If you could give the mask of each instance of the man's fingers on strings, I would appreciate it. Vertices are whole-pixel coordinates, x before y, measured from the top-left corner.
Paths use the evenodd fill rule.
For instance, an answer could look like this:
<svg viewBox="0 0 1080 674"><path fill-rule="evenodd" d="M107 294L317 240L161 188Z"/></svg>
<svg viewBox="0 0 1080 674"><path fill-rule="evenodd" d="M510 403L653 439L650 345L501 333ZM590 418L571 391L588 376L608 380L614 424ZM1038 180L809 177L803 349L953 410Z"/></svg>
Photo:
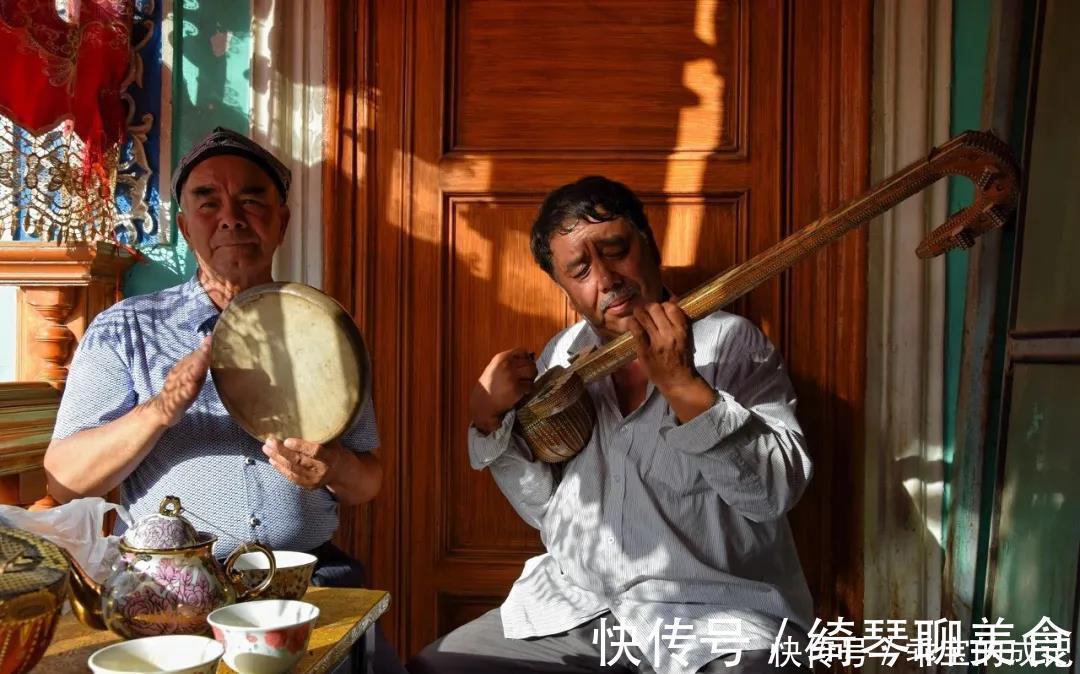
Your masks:
<svg viewBox="0 0 1080 674"><path fill-rule="evenodd" d="M648 338L649 343L654 343L659 335L657 327L652 317L648 311L640 307L634 310L634 317L637 321Z"/></svg>
<svg viewBox="0 0 1080 674"><path fill-rule="evenodd" d="M685 330L689 323L686 315L681 308L672 302L667 302L661 305L671 323L680 329Z"/></svg>

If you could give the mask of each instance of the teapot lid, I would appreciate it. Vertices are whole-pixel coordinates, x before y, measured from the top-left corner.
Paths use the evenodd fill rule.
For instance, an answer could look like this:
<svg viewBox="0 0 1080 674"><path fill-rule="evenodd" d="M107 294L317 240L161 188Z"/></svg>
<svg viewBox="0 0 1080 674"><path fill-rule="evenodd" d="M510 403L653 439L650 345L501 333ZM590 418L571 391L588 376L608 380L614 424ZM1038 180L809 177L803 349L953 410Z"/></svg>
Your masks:
<svg viewBox="0 0 1080 674"><path fill-rule="evenodd" d="M136 523L124 533L123 543L128 547L146 550L167 550L187 547L200 543L200 536L193 526L181 514L183 509L179 498L170 495L165 497L161 502L158 513L147 516Z"/></svg>
<svg viewBox="0 0 1080 674"><path fill-rule="evenodd" d="M6 602L11 598L37 592L48 587L59 604L64 584L68 579L69 565L59 548L48 540L26 531L12 528L0 528L0 600ZM10 606L6 604L2 614L10 613Z"/></svg>

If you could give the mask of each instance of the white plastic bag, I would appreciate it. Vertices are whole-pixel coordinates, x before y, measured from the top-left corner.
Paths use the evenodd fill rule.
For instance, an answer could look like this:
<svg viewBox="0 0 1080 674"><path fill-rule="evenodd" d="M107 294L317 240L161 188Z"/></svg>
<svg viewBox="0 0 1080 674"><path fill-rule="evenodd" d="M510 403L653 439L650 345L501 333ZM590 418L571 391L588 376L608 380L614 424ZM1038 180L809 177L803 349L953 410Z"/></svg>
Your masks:
<svg viewBox="0 0 1080 674"><path fill-rule="evenodd" d="M16 506L0 505L0 521L3 525L28 531L43 537L66 550L93 579L99 582L106 580L118 555L119 536L106 536L102 534L106 513L115 509L120 519L130 526L132 518L122 505L110 503L99 497L74 499L68 503L50 509L32 512Z"/></svg>

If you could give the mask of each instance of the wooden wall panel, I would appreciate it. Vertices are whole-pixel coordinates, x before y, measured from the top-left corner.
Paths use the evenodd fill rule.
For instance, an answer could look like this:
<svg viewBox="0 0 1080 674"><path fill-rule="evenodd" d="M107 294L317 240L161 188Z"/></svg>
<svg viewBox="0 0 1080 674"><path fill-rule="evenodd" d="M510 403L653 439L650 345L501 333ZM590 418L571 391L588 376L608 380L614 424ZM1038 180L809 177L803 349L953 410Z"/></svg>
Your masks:
<svg viewBox="0 0 1080 674"><path fill-rule="evenodd" d="M815 465L813 480L789 518L815 604L815 615L862 620L864 437L864 401L866 350L866 228L861 228L793 268L785 285L790 329L781 343L799 400L798 413ZM799 0L788 5L790 26L789 79L792 88L787 115L792 146L787 153L789 189L786 195L785 235L865 191L869 186L871 51L871 3L867 1Z"/></svg>
<svg viewBox="0 0 1080 674"><path fill-rule="evenodd" d="M407 176L402 170L407 82L404 73L405 46L409 41L405 2L381 3L376 13L376 0L324 0L326 16L335 18L326 37L327 95L325 111L324 184L324 289L350 311L360 328L373 358L373 398L381 444L378 454L385 470L382 488L372 505L342 509L336 543L365 562L370 585L391 592L391 607L380 621L399 647L405 623L402 605L408 580L404 547L408 499L405 482L405 463L402 452L403 407L400 403L403 362L402 347L404 319L400 305L403 246L409 202L401 198L406 192ZM379 123L375 124L378 97Z"/></svg>
<svg viewBox="0 0 1080 674"><path fill-rule="evenodd" d="M447 480L443 487L442 508L447 525L445 555L512 555L519 560L543 551L537 532L521 520L487 474L472 470L467 460L468 399L477 377L495 353L522 346L539 353L550 336L569 324L570 315L564 295L532 261L529 245L529 230L540 204L534 199L499 198L480 200L452 198L447 206L447 252L452 276L443 283L447 294L446 330L447 394L449 413L445 419Z"/></svg>
<svg viewBox="0 0 1080 674"><path fill-rule="evenodd" d="M607 150L669 153L673 151L738 151L742 101L740 87L748 67L745 62L748 13L740 1L660 2L653 0L596 0L592 2L484 0L452 3L454 9L450 72L452 80L448 139L450 151L522 151L556 153ZM709 89L702 93L689 86L692 80L709 81ZM673 108L687 111L676 125L671 118Z"/></svg>
<svg viewBox="0 0 1080 674"><path fill-rule="evenodd" d="M501 605L504 598L502 595L488 596L456 595L440 593L437 602L438 607L437 614L439 633L447 633L456 627L466 623Z"/></svg>
<svg viewBox="0 0 1080 674"><path fill-rule="evenodd" d="M746 242L748 237L744 195L713 195L703 194L699 196L673 196L666 198L657 198L642 194L646 212L661 254L662 278L666 287L677 296L683 296L720 272L746 259Z"/></svg>

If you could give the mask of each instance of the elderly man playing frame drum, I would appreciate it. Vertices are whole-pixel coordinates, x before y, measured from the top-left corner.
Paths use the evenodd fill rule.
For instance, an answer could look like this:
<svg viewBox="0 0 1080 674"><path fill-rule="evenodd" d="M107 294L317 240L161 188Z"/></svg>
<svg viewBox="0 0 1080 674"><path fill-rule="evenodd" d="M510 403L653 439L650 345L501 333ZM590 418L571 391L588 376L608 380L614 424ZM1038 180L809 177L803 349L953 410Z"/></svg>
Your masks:
<svg viewBox="0 0 1080 674"><path fill-rule="evenodd" d="M532 232L532 254L584 319L553 337L536 363L523 348L496 354L482 374L470 400L469 456L475 469L487 468L518 513L541 533L547 553L528 561L503 605L430 645L409 666L414 673L429 672L652 671L674 673L772 670L769 650L780 629L800 642L810 624L812 605L785 513L797 502L811 476L811 460L794 413L795 397L778 353L755 325L721 310L691 325L661 285L658 250L640 201L623 184L592 176L556 190L546 198ZM535 376L553 365L567 365L570 356L628 331L634 335L637 359L588 387L598 417L588 445L576 457L559 467L536 461L514 427L516 404L529 392Z"/></svg>
<svg viewBox="0 0 1080 674"><path fill-rule="evenodd" d="M271 281L272 256L282 241L290 214L286 203L290 171L264 148L236 132L219 127L194 146L178 163L172 193L180 204L178 227L197 259L198 271L189 281L156 293L129 298L103 311L89 326L73 358L52 441L44 459L50 493L61 502L83 496L103 496L119 485L123 501L136 520L155 512L164 495L177 494L191 518L220 537L215 553L223 556L241 542L257 539L271 549L309 551L318 558L313 584L355 586L361 583L361 566L329 542L338 526L338 505L369 502L379 490L383 471L375 454L378 438L372 404L366 403L354 424L336 441L323 445L300 438L254 440L229 416L214 386L204 386L210 364L210 335L223 309L243 290Z"/></svg>

